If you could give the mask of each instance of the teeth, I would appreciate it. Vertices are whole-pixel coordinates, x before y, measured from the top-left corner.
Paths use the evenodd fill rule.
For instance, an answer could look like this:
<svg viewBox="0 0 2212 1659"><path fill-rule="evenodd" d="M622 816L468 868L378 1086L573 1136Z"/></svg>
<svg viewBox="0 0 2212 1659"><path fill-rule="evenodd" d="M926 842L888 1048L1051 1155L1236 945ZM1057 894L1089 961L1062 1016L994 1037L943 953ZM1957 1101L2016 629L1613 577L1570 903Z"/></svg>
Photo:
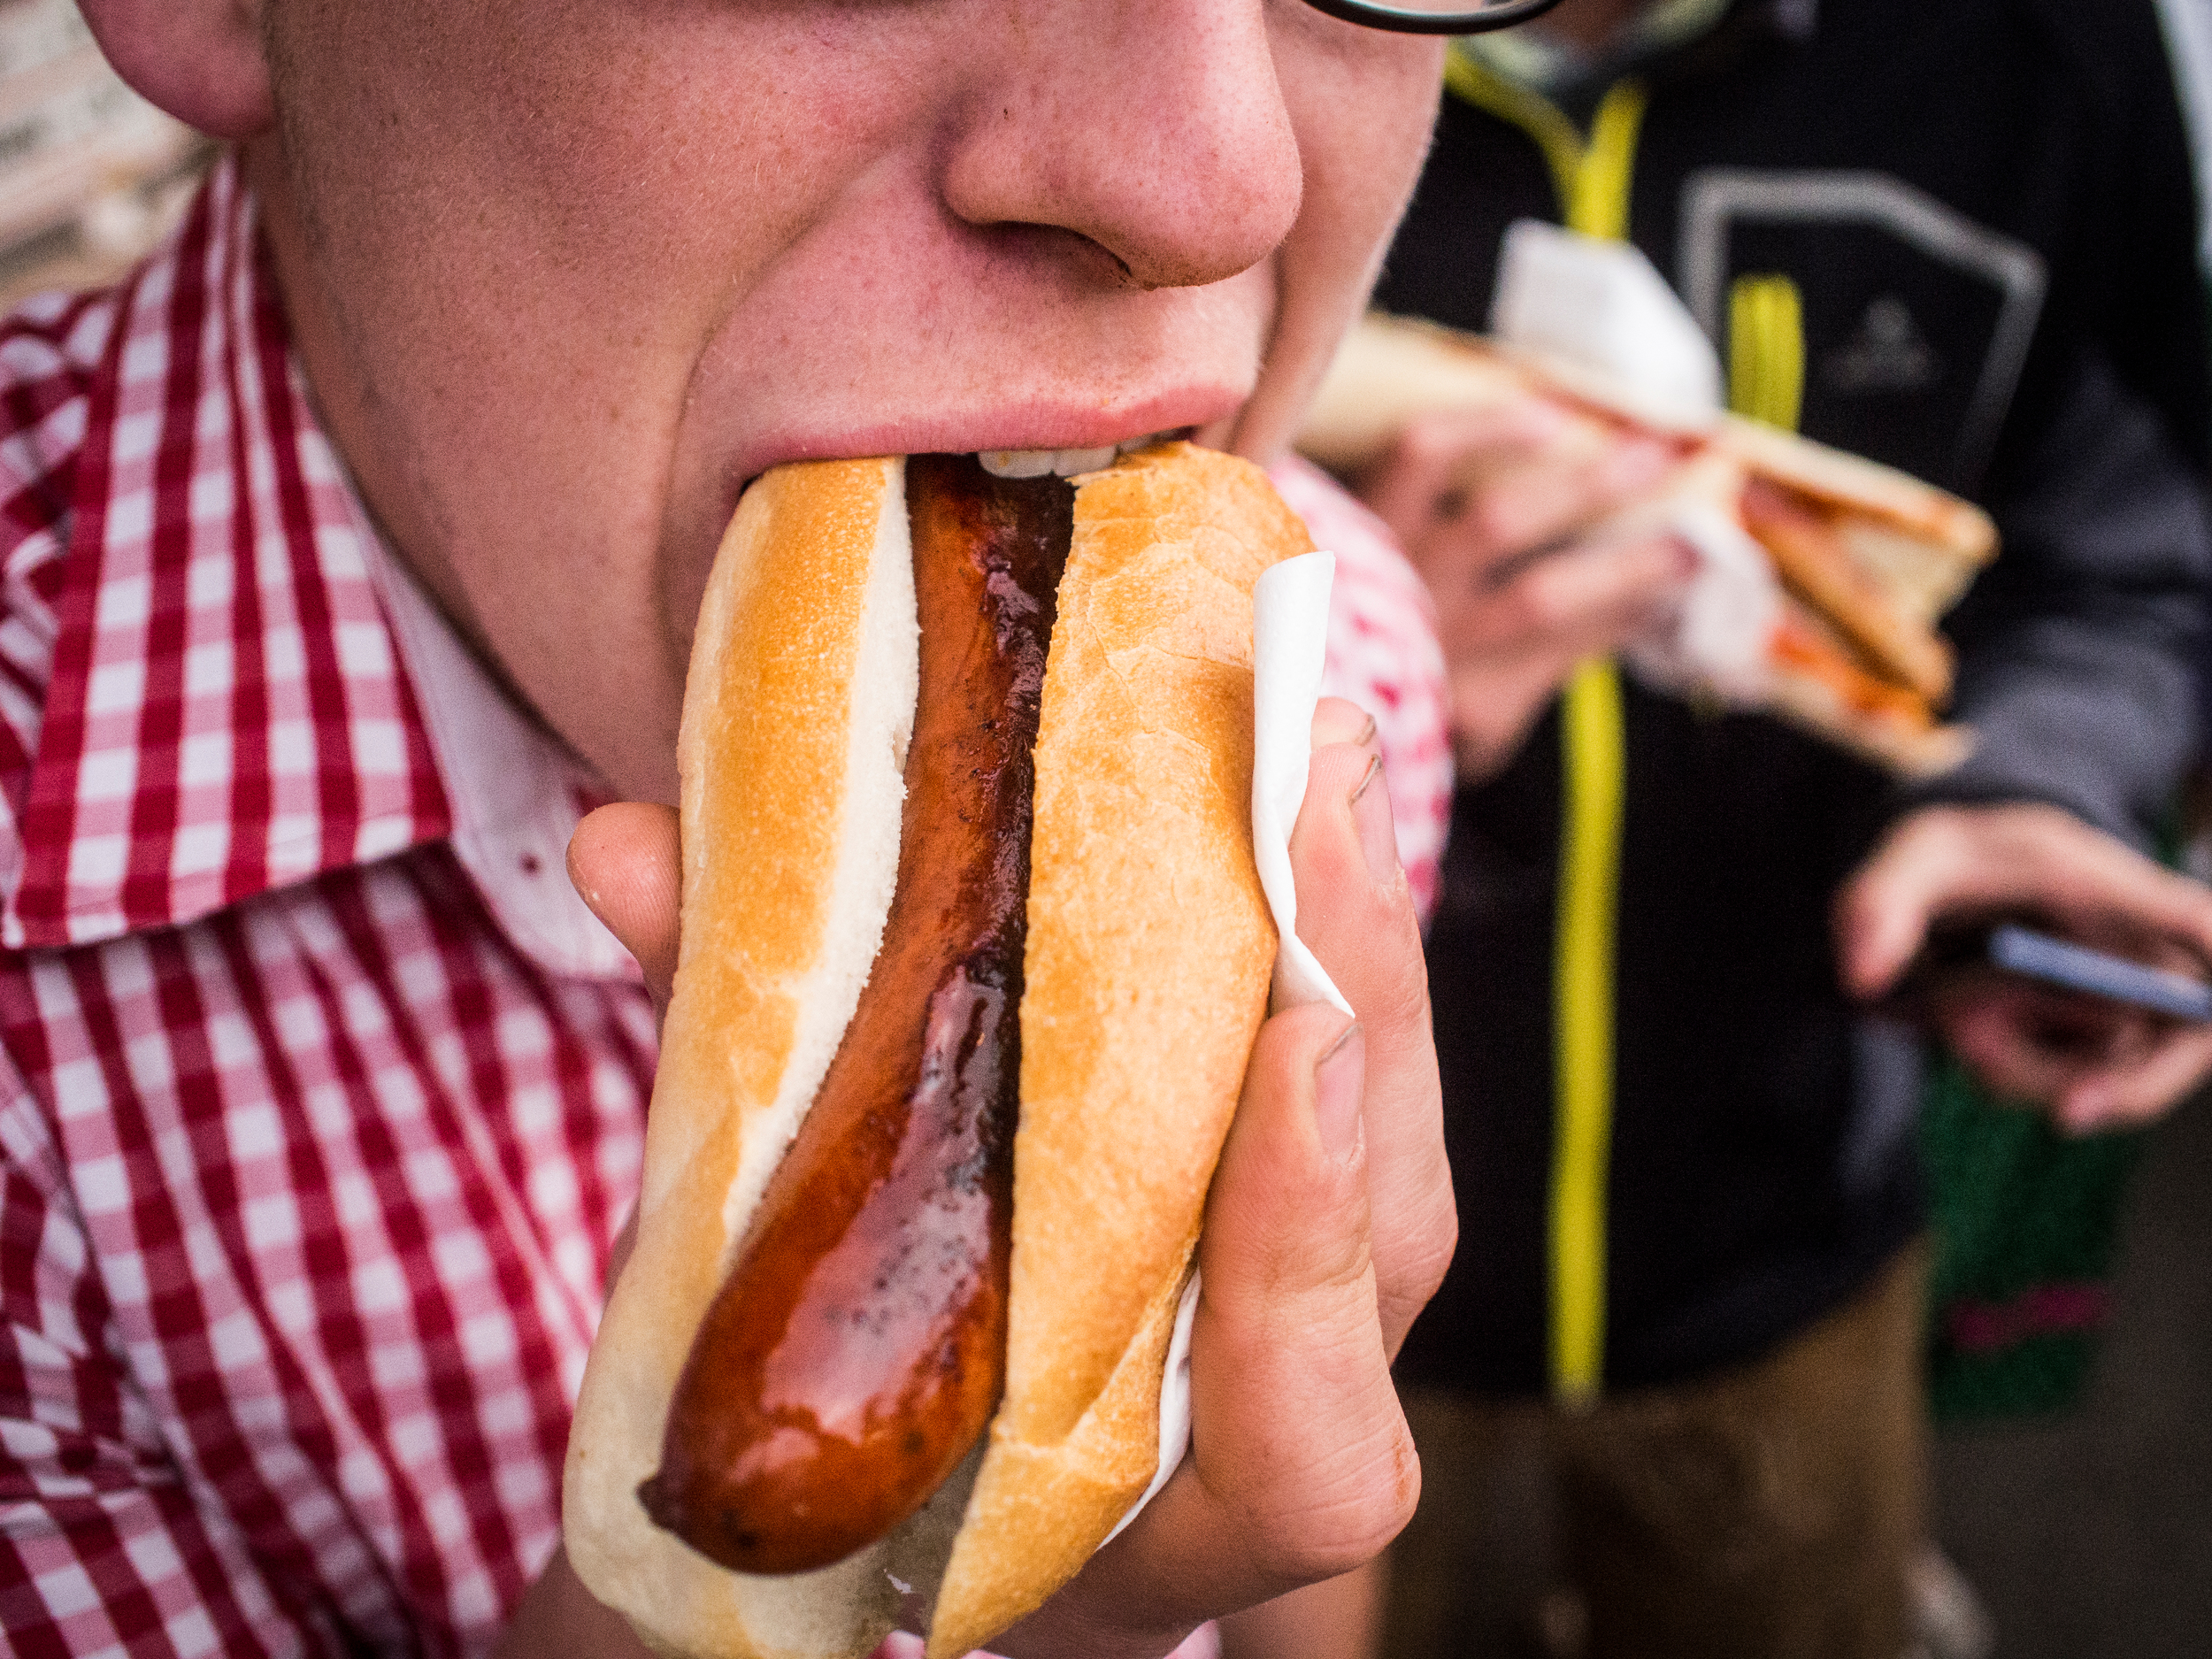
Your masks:
<svg viewBox="0 0 2212 1659"><path fill-rule="evenodd" d="M1160 434L1148 434L1108 446L1082 449L1020 450L1002 449L979 452L978 460L986 472L1003 479L1027 479L1053 474L1067 478L1110 466L1118 455L1156 442Z"/></svg>

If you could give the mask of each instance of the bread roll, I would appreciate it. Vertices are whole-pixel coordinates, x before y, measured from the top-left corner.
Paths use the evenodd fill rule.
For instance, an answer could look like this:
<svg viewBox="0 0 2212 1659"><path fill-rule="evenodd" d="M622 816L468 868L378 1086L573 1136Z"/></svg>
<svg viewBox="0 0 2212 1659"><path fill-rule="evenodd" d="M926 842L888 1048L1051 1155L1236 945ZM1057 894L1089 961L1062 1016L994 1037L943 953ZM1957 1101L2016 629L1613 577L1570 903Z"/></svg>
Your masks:
<svg viewBox="0 0 2212 1659"><path fill-rule="evenodd" d="M890 902L917 672L913 587L900 460L803 464L776 469L749 489L723 542L699 618L682 724L683 937L648 1132L637 1246L608 1303L572 1432L564 1494L566 1547L582 1581L659 1649L708 1658L861 1659L901 1617L902 1584L933 1608L929 1652L954 1655L987 1641L1076 1572L1153 1475L1162 1361L1210 1179L1263 1009L1276 941L1250 852L1251 586L1268 564L1310 548L1302 525L1248 463L1173 443L1078 480L1074 533L1044 682L1028 910L1006 1392L984 1442L959 1476L892 1536L822 1571L775 1578L727 1572L648 1523L634 1491L657 1465L669 1397L762 1188L818 1085L865 980Z"/></svg>

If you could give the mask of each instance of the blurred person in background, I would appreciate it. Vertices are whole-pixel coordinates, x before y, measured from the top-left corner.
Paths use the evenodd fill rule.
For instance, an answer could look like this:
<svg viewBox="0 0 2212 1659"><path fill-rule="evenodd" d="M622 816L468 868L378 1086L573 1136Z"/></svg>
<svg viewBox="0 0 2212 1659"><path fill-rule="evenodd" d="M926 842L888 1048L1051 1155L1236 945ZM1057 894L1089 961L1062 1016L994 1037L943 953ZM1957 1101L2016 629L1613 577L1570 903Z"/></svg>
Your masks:
<svg viewBox="0 0 2212 1659"><path fill-rule="evenodd" d="M1482 329L1505 227L1526 216L1632 241L1685 292L1719 347L1737 408L1971 495L1996 518L2003 551L1946 626L1961 651L1956 713L1978 733L1972 757L1948 775L1907 787L1769 718L1696 709L1621 680L1623 810L1607 1080L1563 1107L1555 1069L1577 1039L1554 1013L1563 839L1578 808L1561 691L1676 600L1693 566L1671 540L1578 545L1574 533L1658 480L1672 451L1636 439L1571 471L1548 458L1546 407L1417 422L1362 491L1411 549L1440 608L1461 774L1429 959L1463 1240L1454 1270L1401 1357L1428 1477L1421 1512L1394 1553L1386 1647L1394 1658L1465 1650L1471 1514L1506 1425L1540 1420L1558 1481L1564 1566L1581 1602L1555 1635L1601 1655L1898 1656L1913 1640L1905 1584L1926 1527L1915 1048L1865 1018L1945 917L2023 910L2085 941L2198 968L2212 955L2212 900L2143 855L2196 741L2190 672L2204 616L2208 403L2194 197L2173 86L2149 0L1568 0L1540 26L1454 49L1433 151L1377 295L1384 309ZM1991 1087L2078 1130L2144 1119L2185 1093L2212 1060L2205 1035L2084 1002L1986 986L1938 1000L1942 1033ZM1339 1587L1348 1628L1371 1617L1372 1585Z"/></svg>

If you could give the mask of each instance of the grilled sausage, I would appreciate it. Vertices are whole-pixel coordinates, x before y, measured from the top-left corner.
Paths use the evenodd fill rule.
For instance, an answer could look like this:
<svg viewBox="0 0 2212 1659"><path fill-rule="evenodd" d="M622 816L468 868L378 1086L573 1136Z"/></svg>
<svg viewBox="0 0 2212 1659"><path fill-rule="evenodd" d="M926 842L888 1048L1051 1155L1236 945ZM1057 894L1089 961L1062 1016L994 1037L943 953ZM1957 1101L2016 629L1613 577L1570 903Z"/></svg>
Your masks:
<svg viewBox="0 0 2212 1659"><path fill-rule="evenodd" d="M671 1404L659 1471L639 1489L650 1517L711 1559L744 1573L789 1573L825 1567L893 1529L941 1486L981 1434L1002 1389L1034 741L1056 588L1071 541L1073 489L1059 478L1006 481L985 473L972 457L915 457L906 471L921 635L919 694L909 754L896 888L868 983L813 1106L767 1187L732 1271L701 1328Z"/></svg>

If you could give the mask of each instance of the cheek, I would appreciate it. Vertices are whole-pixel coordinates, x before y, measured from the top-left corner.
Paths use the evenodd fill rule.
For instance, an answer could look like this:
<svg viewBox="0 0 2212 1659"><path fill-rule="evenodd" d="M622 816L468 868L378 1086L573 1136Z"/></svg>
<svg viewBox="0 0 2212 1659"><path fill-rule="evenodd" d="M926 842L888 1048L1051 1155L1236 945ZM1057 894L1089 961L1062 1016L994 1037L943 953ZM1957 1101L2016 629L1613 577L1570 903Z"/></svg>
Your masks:
<svg viewBox="0 0 2212 1659"><path fill-rule="evenodd" d="M333 288L367 357L388 376L403 362L435 379L439 360L538 351L557 340L576 382L681 398L677 375L757 274L913 123L895 89L913 77L913 45L895 27L862 28L844 8L649 0L580 5L523 1L505 6L306 7L281 88Z"/></svg>
<svg viewBox="0 0 2212 1659"><path fill-rule="evenodd" d="M1232 442L1239 452L1265 461L1290 442L1312 390L1372 284L1388 239L1417 179L1441 86L1441 46L1431 41L1356 29L1298 7L1280 27L1276 56L1278 79L1297 138L1305 188L1300 219L1272 263L1279 296L1264 381L1234 427Z"/></svg>
<svg viewBox="0 0 2212 1659"><path fill-rule="evenodd" d="M1310 199L1317 195L1330 205L1345 234L1362 233L1368 242L1379 242L1394 226L1410 195L1426 152L1441 87L1442 47L1420 37L1377 35L1356 50L1340 53L1329 73L1285 73L1285 91L1294 110Z"/></svg>
<svg viewBox="0 0 2212 1659"><path fill-rule="evenodd" d="M933 66L891 26L823 47L811 12L844 28L856 11L926 13L930 7L812 7L804 0L503 0L499 5L452 5L449 0L288 0L273 9L282 162L269 167L284 232L288 301L328 428L394 542L554 726L631 793L662 795L684 662L665 638L662 541L677 444L708 342L782 250L834 206L911 122L906 92Z"/></svg>
<svg viewBox="0 0 2212 1659"><path fill-rule="evenodd" d="M511 540L552 558L634 572L656 556L675 442L709 342L782 253L865 180L877 158L909 142L919 118L902 89L927 83L931 43L880 18L863 30L849 7L695 0L511 0L493 7L414 0L367 8L330 0L293 0L276 12L287 151L353 415L338 414L357 471L419 555L449 548L472 590L487 590L519 562L473 558L471 550Z"/></svg>

